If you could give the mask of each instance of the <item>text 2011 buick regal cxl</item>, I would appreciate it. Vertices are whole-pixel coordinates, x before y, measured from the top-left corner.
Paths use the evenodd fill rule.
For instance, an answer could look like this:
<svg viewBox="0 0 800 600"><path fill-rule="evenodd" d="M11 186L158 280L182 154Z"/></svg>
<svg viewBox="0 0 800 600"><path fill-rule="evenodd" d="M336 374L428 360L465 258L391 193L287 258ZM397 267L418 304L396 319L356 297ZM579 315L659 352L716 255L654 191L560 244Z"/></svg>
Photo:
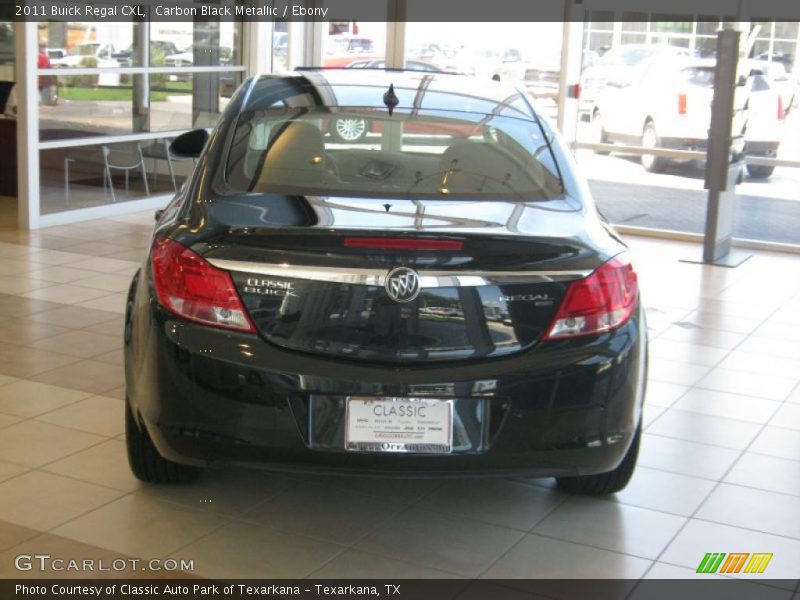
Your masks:
<svg viewBox="0 0 800 600"><path fill-rule="evenodd" d="M174 140L173 153L200 157L192 175L158 220L146 260L129 288L125 332L128 453L135 476L150 482L185 481L215 461L259 465L274 470L335 471L379 475L422 476L510 475L555 476L562 487L582 493L607 494L625 487L634 469L639 445L647 360L646 330L636 277L625 245L600 216L566 146L521 93L503 84L454 75L392 71L329 70L250 78L234 96L212 134L197 130ZM360 143L340 144L330 133L332 120L367 119L371 131Z"/></svg>

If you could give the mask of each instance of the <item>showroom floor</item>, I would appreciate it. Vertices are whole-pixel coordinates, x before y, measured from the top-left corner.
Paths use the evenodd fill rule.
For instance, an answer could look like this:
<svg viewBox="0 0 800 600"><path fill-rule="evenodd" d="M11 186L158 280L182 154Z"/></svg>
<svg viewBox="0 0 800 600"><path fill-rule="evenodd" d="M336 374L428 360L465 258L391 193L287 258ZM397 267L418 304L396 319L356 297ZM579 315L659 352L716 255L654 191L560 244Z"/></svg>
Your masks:
<svg viewBox="0 0 800 600"><path fill-rule="evenodd" d="M238 469L212 469L198 484L186 487L147 487L136 482L128 472L123 443L123 368L121 338L124 292L148 241L152 213L21 233L8 226L0 231L0 577L42 576L34 572L16 572L13 556L45 553L66 558L169 557L194 560L194 575L211 577L493 577L689 578L706 552L767 552L774 554L763 580L786 588L764 588L776 597L800 599L795 582L770 582L767 578L800 579L800 255L758 253L736 270L680 263L700 252L694 245L632 237L652 338L646 428L639 467L629 488L611 499L587 499L555 491L550 480L458 480L458 481L348 479L338 477L283 477Z"/></svg>

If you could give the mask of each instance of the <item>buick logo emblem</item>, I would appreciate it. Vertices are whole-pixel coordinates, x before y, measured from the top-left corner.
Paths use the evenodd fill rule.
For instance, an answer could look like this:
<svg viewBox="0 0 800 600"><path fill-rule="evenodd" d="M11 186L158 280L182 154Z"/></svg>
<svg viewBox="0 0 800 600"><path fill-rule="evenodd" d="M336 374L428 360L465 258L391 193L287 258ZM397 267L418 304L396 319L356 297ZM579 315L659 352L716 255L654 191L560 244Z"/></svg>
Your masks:
<svg viewBox="0 0 800 600"><path fill-rule="evenodd" d="M384 287L389 297L396 302L408 302L413 300L418 296L420 289L420 279L418 273L412 269L405 267L398 267L393 269L387 274Z"/></svg>

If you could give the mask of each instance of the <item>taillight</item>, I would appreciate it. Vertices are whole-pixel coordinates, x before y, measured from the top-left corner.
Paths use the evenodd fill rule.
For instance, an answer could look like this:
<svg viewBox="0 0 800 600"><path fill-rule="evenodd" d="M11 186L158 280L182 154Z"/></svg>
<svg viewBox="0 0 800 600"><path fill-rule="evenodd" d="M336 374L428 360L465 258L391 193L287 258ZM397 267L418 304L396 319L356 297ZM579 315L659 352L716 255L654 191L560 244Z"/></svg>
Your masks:
<svg viewBox="0 0 800 600"><path fill-rule="evenodd" d="M778 96L778 100L777 117L779 121L783 121L784 120L786 115L785 113L785 109L783 103L782 98L779 94Z"/></svg>
<svg viewBox="0 0 800 600"><path fill-rule="evenodd" d="M638 290L637 277L627 256L623 254L606 262L588 277L571 283L559 309L544 339L557 339L577 336L596 335L619 327L629 320L636 304Z"/></svg>
<svg viewBox="0 0 800 600"><path fill-rule="evenodd" d="M683 115L687 114L687 95L684 93L678 93L678 113Z"/></svg>
<svg viewBox="0 0 800 600"><path fill-rule="evenodd" d="M211 326L242 331L255 332L253 324L244 307L228 272L218 269L210 264L202 257L176 241L164 238L157 238L151 251L152 276L155 292L159 303L170 312L189 320Z"/></svg>

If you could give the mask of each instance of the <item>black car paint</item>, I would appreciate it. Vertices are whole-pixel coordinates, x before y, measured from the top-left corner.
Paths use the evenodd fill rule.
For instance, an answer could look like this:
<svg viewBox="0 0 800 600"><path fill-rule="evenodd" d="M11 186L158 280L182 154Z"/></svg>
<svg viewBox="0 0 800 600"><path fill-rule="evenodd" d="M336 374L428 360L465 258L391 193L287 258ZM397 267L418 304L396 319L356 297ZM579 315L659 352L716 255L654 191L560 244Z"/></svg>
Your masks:
<svg viewBox="0 0 800 600"><path fill-rule="evenodd" d="M218 461L261 465L271 469L337 470L402 475L492 474L571 475L599 473L614 469L625 454L640 421L646 365L646 330L642 305L638 303L632 319L619 329L592 337L529 343L504 356L464 356L459 360L394 362L367 357L356 360L276 346L257 335L215 329L184 321L160 307L153 294L148 258L131 286L126 323L126 387L129 403L163 456L178 463L203 465ZM323 266L417 266L421 264L487 270L542 268L553 270L594 269L627 248L618 236L596 213L588 191L558 135L542 124L552 140L565 191L564 200L522 203L462 202L459 220L442 226L447 201L431 200L425 212L431 226L411 226L402 202L377 199L357 209L371 211L372 225L363 228L349 218L355 209L345 199L325 198L315 205L302 196L246 197L248 203L270 202L271 219L256 226L240 211L242 197L227 195L221 175L230 128L253 86L252 80L239 89L209 140L193 176L161 217L154 234L177 240L207 258L233 257L258 261L275 254ZM464 428L449 456L354 453L343 450L343 402L353 395L453 398ZM339 244L342 236L391 233L392 236L442 237L464 241L459 253L383 252L379 254L348 251ZM309 85L306 74L286 77ZM196 174L219 174L216 179Z"/></svg>

